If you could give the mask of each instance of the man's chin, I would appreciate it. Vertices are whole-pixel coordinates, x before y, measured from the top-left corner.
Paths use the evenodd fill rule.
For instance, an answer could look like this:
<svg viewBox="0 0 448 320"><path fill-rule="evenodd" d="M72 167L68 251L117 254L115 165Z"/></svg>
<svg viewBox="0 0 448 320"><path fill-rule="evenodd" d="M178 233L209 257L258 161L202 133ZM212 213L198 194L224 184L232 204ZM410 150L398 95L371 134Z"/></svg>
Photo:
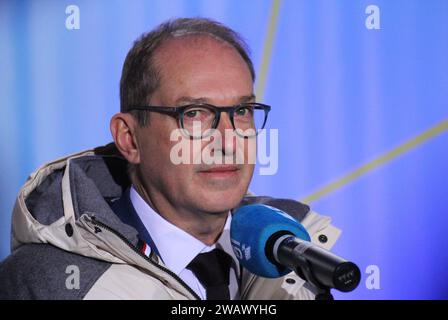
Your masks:
<svg viewBox="0 0 448 320"><path fill-rule="evenodd" d="M206 212L219 214L220 213L227 212L232 209L238 206L243 198L244 194L228 194L228 192L213 192L208 191L204 196L206 197L201 201L201 209Z"/></svg>

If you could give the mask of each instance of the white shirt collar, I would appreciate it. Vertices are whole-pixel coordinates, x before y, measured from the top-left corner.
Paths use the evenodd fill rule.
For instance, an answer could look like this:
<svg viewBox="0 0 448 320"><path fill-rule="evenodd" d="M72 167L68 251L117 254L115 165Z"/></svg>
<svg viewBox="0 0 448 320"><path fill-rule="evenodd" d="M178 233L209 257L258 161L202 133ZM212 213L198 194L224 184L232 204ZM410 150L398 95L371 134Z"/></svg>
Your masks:
<svg viewBox="0 0 448 320"><path fill-rule="evenodd" d="M130 188L130 199L136 211L155 244L165 265L171 270L178 275L182 272L193 259L200 253L211 251L216 247L222 249L231 256L234 262L233 267L238 275L239 273L239 263L233 251L230 240L230 227L232 218L230 212L227 219L222 233L215 245L208 246L185 231L172 224L157 213L149 206L133 187Z"/></svg>

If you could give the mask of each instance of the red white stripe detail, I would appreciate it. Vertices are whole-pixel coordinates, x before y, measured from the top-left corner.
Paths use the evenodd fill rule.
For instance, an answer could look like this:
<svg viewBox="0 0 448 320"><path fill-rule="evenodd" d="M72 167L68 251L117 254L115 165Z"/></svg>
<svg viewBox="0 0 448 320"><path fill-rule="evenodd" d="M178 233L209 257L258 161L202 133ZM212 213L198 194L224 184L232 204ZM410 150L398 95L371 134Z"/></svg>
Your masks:
<svg viewBox="0 0 448 320"><path fill-rule="evenodd" d="M141 251L145 256L149 257L151 253L151 247L146 243L144 243L142 249L141 247Z"/></svg>

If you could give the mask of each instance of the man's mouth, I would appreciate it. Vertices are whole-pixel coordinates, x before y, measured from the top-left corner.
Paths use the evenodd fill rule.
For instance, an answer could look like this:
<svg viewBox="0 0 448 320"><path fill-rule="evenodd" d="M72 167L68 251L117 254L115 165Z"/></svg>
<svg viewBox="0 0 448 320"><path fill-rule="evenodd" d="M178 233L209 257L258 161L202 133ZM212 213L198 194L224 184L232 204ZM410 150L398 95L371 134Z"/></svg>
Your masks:
<svg viewBox="0 0 448 320"><path fill-rule="evenodd" d="M221 166L216 166L207 168L199 171L199 174L209 177L220 178L225 178L235 176L237 175L239 170L240 170L240 167L235 165L219 165Z"/></svg>

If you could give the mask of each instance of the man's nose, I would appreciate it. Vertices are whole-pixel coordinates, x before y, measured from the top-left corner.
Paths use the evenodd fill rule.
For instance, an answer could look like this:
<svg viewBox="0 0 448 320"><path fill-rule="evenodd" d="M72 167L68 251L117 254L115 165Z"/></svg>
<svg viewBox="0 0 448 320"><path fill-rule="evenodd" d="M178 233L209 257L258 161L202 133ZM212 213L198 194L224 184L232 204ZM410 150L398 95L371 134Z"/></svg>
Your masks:
<svg viewBox="0 0 448 320"><path fill-rule="evenodd" d="M236 150L236 137L229 114L223 111L220 118L217 129L220 133L222 138L221 144L222 151L224 155L231 155L235 154Z"/></svg>

